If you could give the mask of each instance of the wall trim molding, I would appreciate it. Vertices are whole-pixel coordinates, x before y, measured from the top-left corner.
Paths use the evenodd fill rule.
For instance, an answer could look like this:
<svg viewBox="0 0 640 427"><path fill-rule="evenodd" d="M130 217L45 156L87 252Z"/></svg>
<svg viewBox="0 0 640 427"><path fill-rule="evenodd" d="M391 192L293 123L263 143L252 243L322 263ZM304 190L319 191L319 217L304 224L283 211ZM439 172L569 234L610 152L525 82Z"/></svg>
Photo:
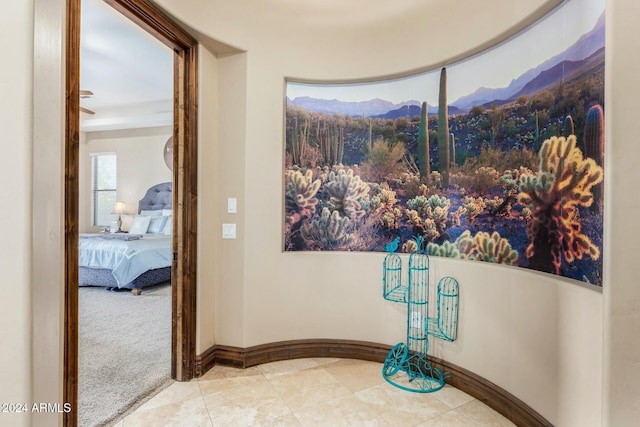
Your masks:
<svg viewBox="0 0 640 427"><path fill-rule="evenodd" d="M269 362L301 358L322 357L349 358L383 363L392 346L376 343L363 341L320 339L306 339L270 343L245 348L221 345L214 345L196 357L195 368L196 376L201 376L213 366L218 365L245 368ZM472 372L442 359L429 356L429 360L433 365L450 373L447 383L472 396L498 412L517 425L538 426L553 426L550 422L528 405L504 389Z"/></svg>

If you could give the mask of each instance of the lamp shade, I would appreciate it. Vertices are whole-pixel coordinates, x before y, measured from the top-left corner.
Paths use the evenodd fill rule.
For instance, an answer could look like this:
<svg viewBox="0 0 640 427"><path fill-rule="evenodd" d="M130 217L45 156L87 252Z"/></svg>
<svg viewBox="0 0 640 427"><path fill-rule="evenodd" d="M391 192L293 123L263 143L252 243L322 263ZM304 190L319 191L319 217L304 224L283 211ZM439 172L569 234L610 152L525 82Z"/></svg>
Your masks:
<svg viewBox="0 0 640 427"><path fill-rule="evenodd" d="M126 213L126 206L124 202L117 201L114 205L112 213L121 215Z"/></svg>

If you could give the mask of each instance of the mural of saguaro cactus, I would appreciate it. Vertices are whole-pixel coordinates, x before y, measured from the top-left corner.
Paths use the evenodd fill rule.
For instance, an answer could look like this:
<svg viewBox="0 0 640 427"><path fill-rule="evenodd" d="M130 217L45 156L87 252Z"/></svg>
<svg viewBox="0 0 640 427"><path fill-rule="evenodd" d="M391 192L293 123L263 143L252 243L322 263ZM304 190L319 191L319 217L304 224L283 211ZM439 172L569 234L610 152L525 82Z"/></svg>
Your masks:
<svg viewBox="0 0 640 427"><path fill-rule="evenodd" d="M321 128L319 128L318 136L320 148L325 161L325 163L332 165L342 163L344 144L344 129L338 125L337 120L332 120L328 125L326 120Z"/></svg>
<svg viewBox="0 0 640 427"><path fill-rule="evenodd" d="M368 144L368 148L370 153L372 148L373 147L372 134L372 129L373 125L372 123L372 119L370 116L369 121L369 127Z"/></svg>
<svg viewBox="0 0 640 427"><path fill-rule="evenodd" d="M575 134L574 126L574 122L571 115L567 115L565 118L563 126L563 132L562 136L566 138L571 135Z"/></svg>
<svg viewBox="0 0 640 427"><path fill-rule="evenodd" d="M539 120L538 117L538 112L536 109L535 114L535 135L534 133L535 141L535 147L537 148L540 142Z"/></svg>
<svg viewBox="0 0 640 427"><path fill-rule="evenodd" d="M438 113L438 143L439 165L439 172L441 173L442 177L443 188L448 188L449 180L449 166L450 162L449 145L449 129L448 116L447 93L447 79L446 66L441 69L440 79Z"/></svg>
<svg viewBox="0 0 640 427"><path fill-rule="evenodd" d="M418 155L420 174L421 178L429 178L431 173L430 166L429 140L428 129L428 105L426 101L422 103L419 128L418 133Z"/></svg>
<svg viewBox="0 0 640 427"><path fill-rule="evenodd" d="M600 167L604 168L604 114L601 105L594 105L588 111L585 122L584 140L585 156L593 159ZM602 184L594 187L593 192L594 202L590 208L592 212L599 210L602 212L603 206L603 197Z"/></svg>
<svg viewBox="0 0 640 427"><path fill-rule="evenodd" d="M298 116L294 116L294 127L291 133L291 152L293 164L302 166L302 162L305 156L305 153L308 146L308 139L310 127L310 120L307 116L301 129L299 126Z"/></svg>
<svg viewBox="0 0 640 427"><path fill-rule="evenodd" d="M455 137L453 133L450 133L450 148L451 166L452 166L456 164L456 152L455 141Z"/></svg>
<svg viewBox="0 0 640 427"><path fill-rule="evenodd" d="M563 258L570 263L587 255L596 261L600 255L600 249L593 244L588 236L583 234L577 206L589 207L593 202L592 188L603 180L603 170L592 158L583 158L582 152L577 148L575 134L567 138L555 136L544 141L539 154L540 159L539 172L535 175L525 175L521 177L519 201L531 210L531 217L527 224L527 233L530 243L525 251L529 262L529 267L537 270L559 274Z"/></svg>

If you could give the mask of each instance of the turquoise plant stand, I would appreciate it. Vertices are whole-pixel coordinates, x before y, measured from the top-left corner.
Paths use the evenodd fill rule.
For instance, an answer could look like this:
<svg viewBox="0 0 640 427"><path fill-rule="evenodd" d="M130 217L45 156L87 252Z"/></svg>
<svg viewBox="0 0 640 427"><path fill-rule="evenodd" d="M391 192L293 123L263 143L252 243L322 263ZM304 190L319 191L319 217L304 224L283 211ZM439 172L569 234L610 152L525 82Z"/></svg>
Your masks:
<svg viewBox="0 0 640 427"><path fill-rule="evenodd" d="M457 280L449 276L444 277L438 282L437 289L435 316L429 318L429 256L421 252L414 252L409 257L409 273L406 287L402 283L402 260L398 254L390 253L385 257L383 267L383 295L386 300L408 304L406 343L399 343L391 349L384 363L382 373L385 380L397 387L408 391L423 393L437 391L443 387L448 374L432 366L428 359L429 336L452 342L457 338L457 329L459 294L459 288Z"/></svg>

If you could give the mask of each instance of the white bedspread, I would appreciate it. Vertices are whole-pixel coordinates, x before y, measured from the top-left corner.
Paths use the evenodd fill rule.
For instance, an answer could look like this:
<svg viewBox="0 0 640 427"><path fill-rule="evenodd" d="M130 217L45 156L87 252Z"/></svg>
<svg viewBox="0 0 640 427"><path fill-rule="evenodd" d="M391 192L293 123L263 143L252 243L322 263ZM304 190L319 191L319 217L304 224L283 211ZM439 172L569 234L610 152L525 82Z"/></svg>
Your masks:
<svg viewBox="0 0 640 427"><path fill-rule="evenodd" d="M128 241L118 240L109 240L98 238L81 238L79 244L79 267L110 269L115 279L119 285L124 285L130 282L148 270L171 266L171 236L156 234L145 234L141 239Z"/></svg>

